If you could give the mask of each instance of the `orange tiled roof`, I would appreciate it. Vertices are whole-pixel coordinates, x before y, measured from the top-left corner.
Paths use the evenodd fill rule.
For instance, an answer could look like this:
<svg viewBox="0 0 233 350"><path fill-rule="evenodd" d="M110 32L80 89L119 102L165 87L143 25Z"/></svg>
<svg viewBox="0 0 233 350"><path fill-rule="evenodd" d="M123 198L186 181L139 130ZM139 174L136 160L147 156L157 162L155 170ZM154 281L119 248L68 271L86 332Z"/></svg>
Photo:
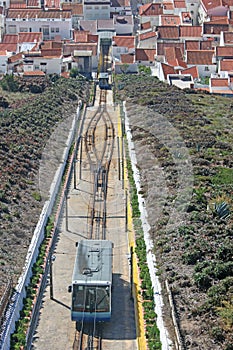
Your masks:
<svg viewBox="0 0 233 350"><path fill-rule="evenodd" d="M151 27L151 22L149 22L151 21L147 22L141 24L141 29L144 30L152 28Z"/></svg>
<svg viewBox="0 0 233 350"><path fill-rule="evenodd" d="M167 62L169 65L174 67L179 66L185 68L187 67L187 64L184 62L180 48L170 47L166 48L165 49L165 58Z"/></svg>
<svg viewBox="0 0 233 350"><path fill-rule="evenodd" d="M211 78L210 81L210 85L213 87L228 87L228 78Z"/></svg>
<svg viewBox="0 0 233 350"><path fill-rule="evenodd" d="M188 50L199 50L200 48L200 41L196 40L195 41L193 40L185 40L185 49Z"/></svg>
<svg viewBox="0 0 233 350"><path fill-rule="evenodd" d="M63 48L63 52L64 56L68 56L74 53L75 50L90 51L92 51L92 55L95 56L97 55L97 43L66 43Z"/></svg>
<svg viewBox="0 0 233 350"><path fill-rule="evenodd" d="M73 16L77 15L82 16L83 14L83 4L77 3L62 3L61 5L63 10L71 11Z"/></svg>
<svg viewBox="0 0 233 350"><path fill-rule="evenodd" d="M5 34L3 37L2 43L4 43L13 44L11 43L17 44L18 40L18 35L16 34Z"/></svg>
<svg viewBox="0 0 233 350"><path fill-rule="evenodd" d="M44 49L41 49L41 56L46 57L56 58L61 56L62 54L62 49L60 48L46 49L42 48Z"/></svg>
<svg viewBox="0 0 233 350"><path fill-rule="evenodd" d="M184 43L165 42L158 42L157 45L157 55L164 55L165 53L165 48L168 47L179 47L181 49L182 55L184 52Z"/></svg>
<svg viewBox="0 0 233 350"><path fill-rule="evenodd" d="M8 63L14 63L23 59L22 58L23 53L21 52L16 54L15 54L10 57L9 57L8 61L10 62Z"/></svg>
<svg viewBox="0 0 233 350"><path fill-rule="evenodd" d="M151 31L149 32L147 32L139 35L139 39L140 41L152 38L157 36L157 34L155 32Z"/></svg>
<svg viewBox="0 0 233 350"><path fill-rule="evenodd" d="M180 26L180 37L202 37L202 26L188 26L182 25L184 26Z"/></svg>
<svg viewBox="0 0 233 350"><path fill-rule="evenodd" d="M45 11L37 9L25 9L21 10L9 9L8 12L8 18L22 18L20 19L26 18L24 19L30 18L28 19L35 18L71 18L71 12L69 11L61 11L57 10L49 11Z"/></svg>
<svg viewBox="0 0 233 350"><path fill-rule="evenodd" d="M45 0L44 3L45 8L54 9L60 9L60 0Z"/></svg>
<svg viewBox="0 0 233 350"><path fill-rule="evenodd" d="M27 8L27 6L26 2L24 3L10 3L10 4L9 8L12 9L23 9Z"/></svg>
<svg viewBox="0 0 233 350"><path fill-rule="evenodd" d="M174 8L186 8L186 5L185 0L174 0Z"/></svg>
<svg viewBox="0 0 233 350"><path fill-rule="evenodd" d="M224 31L228 31L229 25L227 24L218 24L205 22L203 25L203 34L220 35L221 32Z"/></svg>
<svg viewBox="0 0 233 350"><path fill-rule="evenodd" d="M0 56L6 56L7 55L7 51L5 50L0 50Z"/></svg>
<svg viewBox="0 0 233 350"><path fill-rule="evenodd" d="M216 49L216 56L223 57L233 57L233 46L217 46Z"/></svg>
<svg viewBox="0 0 233 350"><path fill-rule="evenodd" d="M222 0L210 0L212 1L206 0L201 0L201 2L203 6L206 11L213 9L217 7L223 7L223 5Z"/></svg>
<svg viewBox="0 0 233 350"><path fill-rule="evenodd" d="M0 50L7 50L9 52L16 52L17 50L17 43L0 43Z"/></svg>
<svg viewBox="0 0 233 350"><path fill-rule="evenodd" d="M36 0L27 0L27 7L40 7L40 1Z"/></svg>
<svg viewBox="0 0 233 350"><path fill-rule="evenodd" d="M212 61L214 53L214 51L208 50L190 50L186 51L187 57L187 64L202 65L211 65L213 64Z"/></svg>
<svg viewBox="0 0 233 350"><path fill-rule="evenodd" d="M140 6L139 11L139 15L142 16L157 16L161 14L163 14L163 8L162 3L150 3Z"/></svg>
<svg viewBox="0 0 233 350"><path fill-rule="evenodd" d="M171 26L180 25L181 23L180 17L179 16L171 15L161 15L161 25L164 26Z"/></svg>
<svg viewBox="0 0 233 350"><path fill-rule="evenodd" d="M43 38L43 34L40 32L31 32L25 33L23 32L18 34L18 41L19 43L23 43L42 42Z"/></svg>
<svg viewBox="0 0 233 350"><path fill-rule="evenodd" d="M88 35L89 31L85 31L86 30L82 31L74 31L74 41L77 42L88 42Z"/></svg>
<svg viewBox="0 0 233 350"><path fill-rule="evenodd" d="M182 69L182 74L189 74L194 78L192 79L197 79L199 78L197 66L192 66L194 67L187 68L183 70Z"/></svg>
<svg viewBox="0 0 233 350"><path fill-rule="evenodd" d="M229 44L229 43L233 44L233 32L224 32L223 34L224 40L224 44Z"/></svg>
<svg viewBox="0 0 233 350"><path fill-rule="evenodd" d="M159 26L158 29L158 39L179 39L179 27L175 26Z"/></svg>
<svg viewBox="0 0 233 350"><path fill-rule="evenodd" d="M163 6L164 10L174 10L174 6L173 2L163 2Z"/></svg>
<svg viewBox="0 0 233 350"><path fill-rule="evenodd" d="M175 71L174 67L171 66L164 63L161 63L161 67L163 71L165 79L167 79L167 75L170 74L174 74L176 73L176 69Z"/></svg>
<svg viewBox="0 0 233 350"><path fill-rule="evenodd" d="M203 50L213 50L214 48L213 44L213 40L207 40L205 41L201 41L200 44L200 49Z"/></svg>
<svg viewBox="0 0 233 350"><path fill-rule="evenodd" d="M25 71L23 74L23 76L30 77L40 76L44 76L46 75L43 71L37 70L35 71Z"/></svg>
<svg viewBox="0 0 233 350"><path fill-rule="evenodd" d="M136 61L154 61L156 53L156 50L154 49L141 49L137 48L136 51Z"/></svg>
<svg viewBox="0 0 233 350"><path fill-rule="evenodd" d="M111 0L111 7L115 8L116 7L130 7L130 0Z"/></svg>
<svg viewBox="0 0 233 350"><path fill-rule="evenodd" d="M135 36L113 36L112 41L113 39L114 44L113 46L123 47L127 47L128 49L136 47L135 46Z"/></svg>
<svg viewBox="0 0 233 350"><path fill-rule="evenodd" d="M134 63L135 59L135 55L131 54L121 54L121 63L124 64L130 64Z"/></svg>
<svg viewBox="0 0 233 350"><path fill-rule="evenodd" d="M224 60L220 60L219 65L219 67L220 71L225 71L232 72L233 70L233 59L222 59Z"/></svg>

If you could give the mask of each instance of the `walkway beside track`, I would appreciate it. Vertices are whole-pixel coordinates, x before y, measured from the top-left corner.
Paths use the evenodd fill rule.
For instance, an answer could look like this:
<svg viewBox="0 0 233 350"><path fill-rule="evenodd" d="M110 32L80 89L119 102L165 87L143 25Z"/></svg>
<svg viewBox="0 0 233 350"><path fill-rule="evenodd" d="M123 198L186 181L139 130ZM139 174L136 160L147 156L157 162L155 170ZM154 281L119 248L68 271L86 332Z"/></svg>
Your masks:
<svg viewBox="0 0 233 350"><path fill-rule="evenodd" d="M83 142L82 155L78 152L75 175L71 182L67 200L67 208L64 213L56 246L52 268L53 290L53 300L50 299L50 285L47 286L32 348L39 350L49 349L64 350L74 349L75 331L75 322L71 322L70 315L71 294L66 291L71 283L76 250L75 242L87 237L89 220L88 215L92 201L93 183L93 177L89 170L88 160ZM129 253L128 237L125 231L125 191L119 178L117 141L115 139L113 158L110 166L107 197L107 221L106 238L114 242L113 270L112 318L112 320L104 325L102 345L102 350L134 350L138 349L136 334L136 326L133 301L131 299ZM115 127L116 139L118 128L118 115L112 103L112 91L107 92L107 108ZM86 126L98 107L99 93L98 88L95 105L87 109L84 131Z"/></svg>

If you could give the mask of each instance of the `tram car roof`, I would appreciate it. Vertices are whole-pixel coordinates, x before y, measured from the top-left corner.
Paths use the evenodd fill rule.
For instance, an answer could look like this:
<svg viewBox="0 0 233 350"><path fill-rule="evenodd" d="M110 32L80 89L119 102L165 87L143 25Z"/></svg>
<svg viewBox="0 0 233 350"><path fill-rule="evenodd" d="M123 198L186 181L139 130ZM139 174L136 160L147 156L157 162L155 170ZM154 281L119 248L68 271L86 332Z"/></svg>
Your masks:
<svg viewBox="0 0 233 350"><path fill-rule="evenodd" d="M107 284L111 285L112 281L112 249L113 245L112 242L105 240L81 240L78 244L77 252L73 274L73 279L72 277L73 284L90 285L103 285Z"/></svg>

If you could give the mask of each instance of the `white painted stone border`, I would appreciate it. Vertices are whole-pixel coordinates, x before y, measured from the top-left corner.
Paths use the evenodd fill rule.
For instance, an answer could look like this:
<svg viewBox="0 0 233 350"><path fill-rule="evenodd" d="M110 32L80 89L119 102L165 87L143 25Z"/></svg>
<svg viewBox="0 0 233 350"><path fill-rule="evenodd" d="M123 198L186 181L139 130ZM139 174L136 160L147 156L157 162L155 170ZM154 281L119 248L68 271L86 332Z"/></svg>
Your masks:
<svg viewBox="0 0 233 350"><path fill-rule="evenodd" d="M139 171L137 167L137 162L135 150L130 127L129 120L127 116L127 110L124 101L123 104L123 109L125 116L125 128L127 139L130 159L133 172L133 175L137 191L139 206L140 213L140 217L144 234L144 238L146 246L147 261L154 293L155 311L157 315L157 325L160 332L160 338L162 345L162 350L169 350L173 348L168 332L164 324L162 314L163 301L161 293L161 285L158 278L157 273L156 260L155 256L152 252L153 247L153 243L151 239L149 234L150 226L147 220L147 216L148 217L144 199L140 193L141 188L140 185L140 175Z"/></svg>

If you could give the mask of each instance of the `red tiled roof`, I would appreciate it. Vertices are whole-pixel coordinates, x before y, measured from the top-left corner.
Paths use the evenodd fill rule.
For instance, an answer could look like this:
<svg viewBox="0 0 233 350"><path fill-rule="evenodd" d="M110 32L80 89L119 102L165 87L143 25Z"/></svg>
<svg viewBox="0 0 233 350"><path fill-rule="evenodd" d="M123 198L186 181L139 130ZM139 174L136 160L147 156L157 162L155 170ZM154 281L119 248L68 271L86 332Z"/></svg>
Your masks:
<svg viewBox="0 0 233 350"><path fill-rule="evenodd" d="M228 78L211 78L210 81L210 85L213 87L228 87Z"/></svg>
<svg viewBox="0 0 233 350"><path fill-rule="evenodd" d="M121 54L121 60L122 64L130 64L134 63L135 59L135 55L131 54Z"/></svg>
<svg viewBox="0 0 233 350"><path fill-rule="evenodd" d="M23 33L25 32L18 33L18 43L25 43L42 42L43 38L43 33L39 32L38 33L36 32L32 33L34 32Z"/></svg>
<svg viewBox="0 0 233 350"><path fill-rule="evenodd" d="M24 3L10 3L10 4L9 8L12 9L23 9L27 8L27 6L26 2Z"/></svg>
<svg viewBox="0 0 233 350"><path fill-rule="evenodd" d="M229 23L229 19L227 15L223 16L212 16L211 14L210 18L212 19L208 22L204 22L206 23L217 24L227 24Z"/></svg>
<svg viewBox="0 0 233 350"><path fill-rule="evenodd" d="M191 40L185 40L185 49L188 50L199 50L200 48L200 41L196 40L197 41Z"/></svg>
<svg viewBox="0 0 233 350"><path fill-rule="evenodd" d="M217 7L223 7L223 5L222 0L201 0L201 2L203 5L204 9L208 10L206 11L213 9Z"/></svg>
<svg viewBox="0 0 233 350"><path fill-rule="evenodd" d="M222 59L224 60L220 60L219 65L220 65L219 67L220 71L233 71L233 59Z"/></svg>
<svg viewBox="0 0 233 350"><path fill-rule="evenodd" d="M43 71L37 70L35 71L25 71L23 74L23 76L30 77L40 76L44 76L46 75Z"/></svg>
<svg viewBox="0 0 233 350"><path fill-rule="evenodd" d="M168 65L164 63L161 63L161 67L163 71L165 79L167 79L167 75L170 74L175 74L176 72L174 68L174 67Z"/></svg>
<svg viewBox="0 0 233 350"><path fill-rule="evenodd" d="M154 61L156 53L156 50L154 49L141 49L137 48L136 51L136 61Z"/></svg>
<svg viewBox="0 0 233 350"><path fill-rule="evenodd" d="M56 58L61 56L62 54L62 49L60 48L46 49L42 48L44 49L41 49L41 56L46 57Z"/></svg>
<svg viewBox="0 0 233 350"><path fill-rule="evenodd" d="M179 66L185 68L187 67L187 64L184 62L180 48L170 47L166 48L165 49L165 58L167 62L170 66L176 67Z"/></svg>
<svg viewBox="0 0 233 350"><path fill-rule="evenodd" d="M130 7L130 0L111 0L111 7L115 8L116 7Z"/></svg>
<svg viewBox="0 0 233 350"><path fill-rule="evenodd" d="M62 71L61 76L65 78L69 78L70 77L70 73L68 72L63 72Z"/></svg>
<svg viewBox="0 0 233 350"><path fill-rule="evenodd" d="M233 44L233 32L227 32L229 31L223 33L224 43L225 44L229 44L229 43Z"/></svg>
<svg viewBox="0 0 233 350"><path fill-rule="evenodd" d="M144 30L152 28L151 27L151 22L149 22L151 21L147 22L141 24L141 29Z"/></svg>
<svg viewBox="0 0 233 350"><path fill-rule="evenodd" d="M154 32L150 31L151 32L147 32L139 35L139 39L140 41L152 38L157 36L158 35Z"/></svg>
<svg viewBox="0 0 233 350"><path fill-rule="evenodd" d="M158 39L179 39L179 27L175 26L159 26L158 29Z"/></svg>
<svg viewBox="0 0 233 350"><path fill-rule="evenodd" d="M197 66L192 66L194 67L187 68L183 70L182 69L182 74L188 74L192 75L193 79L195 79L199 78Z"/></svg>
<svg viewBox="0 0 233 350"><path fill-rule="evenodd" d="M202 35L202 26L187 26L183 25L185 26L180 26L180 37L200 37L201 39Z"/></svg>
<svg viewBox="0 0 233 350"><path fill-rule="evenodd" d="M206 50L188 50L187 52L186 50L187 58L187 64L206 65L211 65L213 64L212 61L214 53L214 51Z"/></svg>
<svg viewBox="0 0 233 350"><path fill-rule="evenodd" d="M9 52L16 52L17 50L17 44L15 43L0 43L0 50L7 50Z"/></svg>
<svg viewBox="0 0 233 350"><path fill-rule="evenodd" d="M181 23L180 18L179 16L171 15L161 15L161 25L164 26L171 26L180 25Z"/></svg>
<svg viewBox="0 0 233 350"><path fill-rule="evenodd" d="M205 41L201 41L200 44L200 49L203 50L212 50L214 49L214 45L213 40L207 40Z"/></svg>
<svg viewBox="0 0 233 350"><path fill-rule="evenodd" d="M25 9L21 10L9 9L8 12L8 18L22 18L20 19L26 18L24 19L30 18L28 19L35 18L71 18L71 12L69 11L62 11L56 10L48 11L44 11L37 9Z"/></svg>
<svg viewBox="0 0 233 350"><path fill-rule="evenodd" d="M40 7L40 2L37 0L27 0L27 5L28 9L30 7Z"/></svg>
<svg viewBox="0 0 233 350"><path fill-rule="evenodd" d="M181 49L182 55L184 52L184 43L165 42L158 42L157 45L157 55L163 55L165 54L165 50L163 50L167 47L179 47Z"/></svg>
<svg viewBox="0 0 233 350"><path fill-rule="evenodd" d="M88 35L89 31L74 31L74 41L77 42L87 42L88 40Z"/></svg>
<svg viewBox="0 0 233 350"><path fill-rule="evenodd" d="M164 10L174 10L174 6L173 2L163 2L163 6Z"/></svg>
<svg viewBox="0 0 233 350"><path fill-rule="evenodd" d="M216 56L225 57L233 57L233 46L217 46L216 49Z"/></svg>
<svg viewBox="0 0 233 350"><path fill-rule="evenodd" d="M205 22L203 25L203 34L220 35L221 32L224 31L228 31L229 25L227 24L218 24Z"/></svg>
<svg viewBox="0 0 233 350"><path fill-rule="evenodd" d="M113 36L112 40L114 43L113 47L114 46L123 47L127 47L128 49L136 47L135 46L135 36Z"/></svg>
<svg viewBox="0 0 233 350"><path fill-rule="evenodd" d="M70 10L71 11L73 16L75 15L78 16L76 15L82 16L83 14L83 4L77 3L64 3L64 1L61 5L63 10L68 10L68 11Z"/></svg>
<svg viewBox="0 0 233 350"><path fill-rule="evenodd" d="M174 0L174 8L186 8L186 5L185 0Z"/></svg>
<svg viewBox="0 0 233 350"><path fill-rule="evenodd" d="M19 53L18 53L14 55L13 55L8 59L9 63L14 63L21 60L22 58L23 53L21 52Z"/></svg>
<svg viewBox="0 0 233 350"><path fill-rule="evenodd" d="M66 43L63 48L63 52L64 56L68 56L74 53L75 50L90 51L92 51L92 55L95 56L97 55L97 43Z"/></svg>
<svg viewBox="0 0 233 350"><path fill-rule="evenodd" d="M60 0L45 0L44 3L45 8L54 9L60 9Z"/></svg>
<svg viewBox="0 0 233 350"><path fill-rule="evenodd" d="M163 13L163 7L161 3L150 3L140 6L139 11L139 15L142 16L157 16Z"/></svg>
<svg viewBox="0 0 233 350"><path fill-rule="evenodd" d="M13 44L11 43L17 44L18 40L18 35L16 34L5 34L3 37L2 43L4 43Z"/></svg>

